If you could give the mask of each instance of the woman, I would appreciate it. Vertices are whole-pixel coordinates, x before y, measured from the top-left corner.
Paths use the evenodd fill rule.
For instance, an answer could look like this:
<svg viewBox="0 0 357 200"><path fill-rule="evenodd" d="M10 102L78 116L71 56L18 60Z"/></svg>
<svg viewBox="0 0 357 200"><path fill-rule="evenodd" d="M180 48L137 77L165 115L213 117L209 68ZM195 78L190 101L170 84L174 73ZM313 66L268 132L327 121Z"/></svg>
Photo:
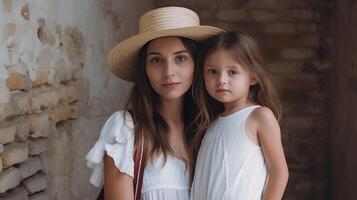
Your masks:
<svg viewBox="0 0 357 200"><path fill-rule="evenodd" d="M132 91L125 110L114 113L107 121L103 127L98 141L86 156L90 168L94 169L90 181L97 186L102 186L104 176L104 187L105 199L122 200L134 199L134 186L133 182L134 174L134 154L142 147L146 165L142 179L142 189L138 196L143 200L189 200L190 178L193 162L193 156L189 149L195 128L195 120L197 109L191 97L191 88L195 66L195 60L198 49L198 42L223 31L218 28L207 26L200 26L197 14L191 10L179 7L165 7L149 11L140 18L139 27L139 34L129 38L117 45L108 55L108 64L111 71L120 78L134 83Z"/></svg>

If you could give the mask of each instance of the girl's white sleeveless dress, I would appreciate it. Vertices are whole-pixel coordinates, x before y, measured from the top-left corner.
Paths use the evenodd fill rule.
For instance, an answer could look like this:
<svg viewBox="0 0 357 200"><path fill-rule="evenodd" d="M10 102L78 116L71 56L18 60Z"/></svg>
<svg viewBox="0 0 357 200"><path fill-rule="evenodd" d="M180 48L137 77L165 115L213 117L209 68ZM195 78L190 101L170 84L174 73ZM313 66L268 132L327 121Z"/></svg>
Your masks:
<svg viewBox="0 0 357 200"><path fill-rule="evenodd" d="M93 170L92 174L90 178L90 182L97 187L101 187L103 183L104 170L103 159L104 154L109 155L114 161L115 166L117 167L119 171L133 177L134 175L134 162L133 158L134 150L134 145L133 122L131 118L130 113L126 112L124 117L124 111L118 111L111 116L106 122L102 129L98 140L88 153L86 156L87 166ZM160 156L152 162L149 162L144 171L141 200L188 200L190 191L189 174L183 161L168 155L166 163L164 164L163 156Z"/></svg>
<svg viewBox="0 0 357 200"><path fill-rule="evenodd" d="M238 111L226 117L220 117L211 124L208 129L202 142L197 161L191 193L191 200L260 200L262 196L268 176L263 154L261 148L250 140L245 133L244 124L250 113L259 106L249 106Z"/></svg>

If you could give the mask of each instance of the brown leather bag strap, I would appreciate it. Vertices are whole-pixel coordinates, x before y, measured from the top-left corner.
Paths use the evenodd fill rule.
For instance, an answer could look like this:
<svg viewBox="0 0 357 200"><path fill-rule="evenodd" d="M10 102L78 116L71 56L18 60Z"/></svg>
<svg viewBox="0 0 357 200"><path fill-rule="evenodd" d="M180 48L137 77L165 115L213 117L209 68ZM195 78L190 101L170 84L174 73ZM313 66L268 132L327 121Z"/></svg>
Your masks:
<svg viewBox="0 0 357 200"><path fill-rule="evenodd" d="M141 141L140 139L138 142L138 148L136 148L134 155L134 178L133 182L134 188L134 199L136 200L140 200L141 198L141 192L143 180L143 173L144 175L146 153L144 147L144 138L142 133Z"/></svg>

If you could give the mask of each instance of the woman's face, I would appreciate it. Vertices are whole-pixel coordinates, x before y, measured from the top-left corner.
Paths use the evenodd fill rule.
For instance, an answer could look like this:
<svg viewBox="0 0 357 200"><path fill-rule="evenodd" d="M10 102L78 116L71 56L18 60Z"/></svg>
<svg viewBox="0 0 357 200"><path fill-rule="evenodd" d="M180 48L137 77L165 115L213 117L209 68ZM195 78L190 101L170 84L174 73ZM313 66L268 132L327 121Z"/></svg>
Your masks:
<svg viewBox="0 0 357 200"><path fill-rule="evenodd" d="M189 52L185 47L181 41L179 37L162 37L164 38L153 39L148 45L147 49L146 68L146 72L150 83L153 89L159 94L161 98L170 99L174 99L181 98L190 87L192 83L193 79L194 70L195 64L193 59Z"/></svg>

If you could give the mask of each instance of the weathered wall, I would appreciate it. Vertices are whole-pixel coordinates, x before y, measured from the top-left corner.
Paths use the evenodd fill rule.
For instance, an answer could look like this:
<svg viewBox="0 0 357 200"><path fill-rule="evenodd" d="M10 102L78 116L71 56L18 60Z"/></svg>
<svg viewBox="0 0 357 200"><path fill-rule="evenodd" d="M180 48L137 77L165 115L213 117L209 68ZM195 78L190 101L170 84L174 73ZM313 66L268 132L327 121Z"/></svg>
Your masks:
<svg viewBox="0 0 357 200"><path fill-rule="evenodd" d="M330 93L331 43L332 0L303 0L299 1L293 0L214 0L210 1L196 0L155 0L155 6L175 5L186 6L198 12L202 23L219 26L227 30L242 29L253 35L257 39L264 51L267 63L266 68L272 75L280 90L283 107L283 118L281 123L283 142L289 167L290 177L284 199L292 200L315 199L313 200L326 199L328 180L327 176L328 162L328 142L330 129L328 127L328 117L330 113L328 108Z"/></svg>
<svg viewBox="0 0 357 200"><path fill-rule="evenodd" d="M332 84L333 96L333 100L331 106L332 110L331 115L332 120L331 145L331 180L332 186L331 191L332 199L337 199L352 200L357 199L356 181L357 175L357 162L356 158L357 146L356 144L357 140L357 37L357 0L338 0L336 3L335 56L335 61L332 74L333 80Z"/></svg>
<svg viewBox="0 0 357 200"><path fill-rule="evenodd" d="M91 171L86 168L84 157L97 138L101 127L109 114L122 107L130 87L128 83L118 80L105 69L105 56L109 49L120 40L137 32L137 18L145 11L151 9L153 5L152 1L128 0L113 1L109 0L60 0L35 1L23 0L0 0L0 199L93 199L97 190L87 182Z"/></svg>

